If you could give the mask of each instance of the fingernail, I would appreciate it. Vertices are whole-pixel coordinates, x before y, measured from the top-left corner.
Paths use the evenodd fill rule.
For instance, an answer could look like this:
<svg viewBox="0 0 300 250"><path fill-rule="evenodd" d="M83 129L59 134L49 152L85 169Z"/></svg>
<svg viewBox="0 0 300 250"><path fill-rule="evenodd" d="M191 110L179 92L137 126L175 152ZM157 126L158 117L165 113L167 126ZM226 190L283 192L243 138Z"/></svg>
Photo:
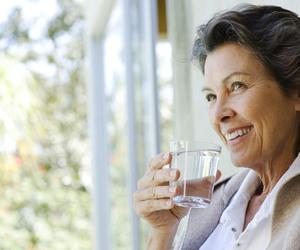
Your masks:
<svg viewBox="0 0 300 250"><path fill-rule="evenodd" d="M169 158L169 152L165 153L164 152L163 159L166 160Z"/></svg>

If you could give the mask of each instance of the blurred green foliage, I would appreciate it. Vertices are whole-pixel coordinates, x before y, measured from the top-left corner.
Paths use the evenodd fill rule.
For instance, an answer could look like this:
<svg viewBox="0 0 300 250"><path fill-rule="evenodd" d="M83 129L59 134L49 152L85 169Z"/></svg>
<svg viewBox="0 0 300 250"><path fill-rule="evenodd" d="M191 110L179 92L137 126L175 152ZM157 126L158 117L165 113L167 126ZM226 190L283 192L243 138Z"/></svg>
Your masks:
<svg viewBox="0 0 300 250"><path fill-rule="evenodd" d="M56 0L57 10L53 15L47 16L39 15L25 18L23 7L15 7L8 15L6 21L0 24L0 111L0 180L0 249L6 250L27 249L91 249L91 224L90 197L89 186L85 177L89 163L86 110L86 87L82 75L84 53L83 46L84 23L82 9L76 2L69 0ZM27 1L28 4L37 4L44 1Z"/></svg>
<svg viewBox="0 0 300 250"><path fill-rule="evenodd" d="M16 250L20 249L45 250L92 249L91 210L91 199L89 189L88 167L90 163L87 118L87 92L83 74L84 62L83 36L85 31L82 9L75 0L24 0L23 5L10 10L4 23L0 23L0 99L0 240L0 250ZM128 143L126 119L126 103L122 97L126 92L126 87L123 81L124 75L114 74L114 83L110 86L111 92L107 97L108 106L109 160L111 179L111 211L112 249L129 249L131 245L130 216L128 177ZM145 156L148 147L146 137L146 121L143 84L143 62L147 62L144 58L141 40L134 38L134 61L138 70L135 72L137 119L137 151L139 176L143 175L148 160ZM164 75L162 70L158 75L161 124L161 138L164 143L171 138L171 98L166 98L172 91L169 77ZM36 15L22 6L31 5L35 9L48 2L57 4L55 11L49 9ZM145 223L141 227L141 245L145 247L147 227ZM138 14L136 20L136 32L140 32L140 22ZM118 56L122 63L122 50ZM170 61L168 56L164 65ZM138 6L141 1L134 1ZM121 20L118 27L123 25Z"/></svg>

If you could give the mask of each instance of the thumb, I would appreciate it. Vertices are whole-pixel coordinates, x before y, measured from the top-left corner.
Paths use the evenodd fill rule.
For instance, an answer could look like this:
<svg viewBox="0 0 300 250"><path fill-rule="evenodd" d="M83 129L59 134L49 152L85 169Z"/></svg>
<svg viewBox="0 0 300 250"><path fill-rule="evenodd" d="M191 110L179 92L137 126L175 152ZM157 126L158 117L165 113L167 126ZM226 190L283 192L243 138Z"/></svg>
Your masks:
<svg viewBox="0 0 300 250"><path fill-rule="evenodd" d="M216 182L219 180L222 174L220 170L218 168L216 175Z"/></svg>

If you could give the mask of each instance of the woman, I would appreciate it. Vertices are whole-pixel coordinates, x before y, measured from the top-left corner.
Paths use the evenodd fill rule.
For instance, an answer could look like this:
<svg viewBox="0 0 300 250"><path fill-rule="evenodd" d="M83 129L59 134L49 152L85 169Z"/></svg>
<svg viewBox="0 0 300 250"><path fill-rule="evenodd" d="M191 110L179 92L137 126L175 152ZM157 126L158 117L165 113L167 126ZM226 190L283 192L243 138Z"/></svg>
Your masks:
<svg viewBox="0 0 300 250"><path fill-rule="evenodd" d="M235 166L248 168L229 178L216 184L212 201L207 209L191 209L185 231L175 248L182 249L199 249L203 250L222 249L300 249L300 159L298 155L300 147L299 133L300 129L300 19L296 14L276 6L263 6L243 5L215 16L207 23L199 27L193 50L193 58L199 62L204 76L204 84L202 91L209 104L209 117L212 125L228 149ZM171 162L171 157L168 153L158 155L151 160L145 175L139 180L134 202L138 214L149 222L151 230L147 249L171 249L181 219L186 215L187 211L172 204L171 199L176 193L176 189L169 189L167 181L178 179L180 172L162 167Z"/></svg>

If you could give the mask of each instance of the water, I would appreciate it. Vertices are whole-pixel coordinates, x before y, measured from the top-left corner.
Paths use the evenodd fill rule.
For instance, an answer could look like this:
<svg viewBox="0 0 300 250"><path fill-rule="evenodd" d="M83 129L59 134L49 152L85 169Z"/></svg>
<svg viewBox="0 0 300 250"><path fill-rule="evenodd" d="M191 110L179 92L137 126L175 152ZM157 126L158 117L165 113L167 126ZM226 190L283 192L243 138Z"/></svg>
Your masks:
<svg viewBox="0 0 300 250"><path fill-rule="evenodd" d="M182 196L180 195L173 198L173 202L179 206L195 208L204 208L206 207L210 204L210 200L205 199L197 196Z"/></svg>
<svg viewBox="0 0 300 250"><path fill-rule="evenodd" d="M177 182L170 182L170 186L177 186L177 196L173 198L174 203L180 206L191 207L206 207L210 202L212 196L215 179L220 152L212 150L198 150L193 151L187 151L172 153L172 159L171 168L176 168L180 170L180 176Z"/></svg>

